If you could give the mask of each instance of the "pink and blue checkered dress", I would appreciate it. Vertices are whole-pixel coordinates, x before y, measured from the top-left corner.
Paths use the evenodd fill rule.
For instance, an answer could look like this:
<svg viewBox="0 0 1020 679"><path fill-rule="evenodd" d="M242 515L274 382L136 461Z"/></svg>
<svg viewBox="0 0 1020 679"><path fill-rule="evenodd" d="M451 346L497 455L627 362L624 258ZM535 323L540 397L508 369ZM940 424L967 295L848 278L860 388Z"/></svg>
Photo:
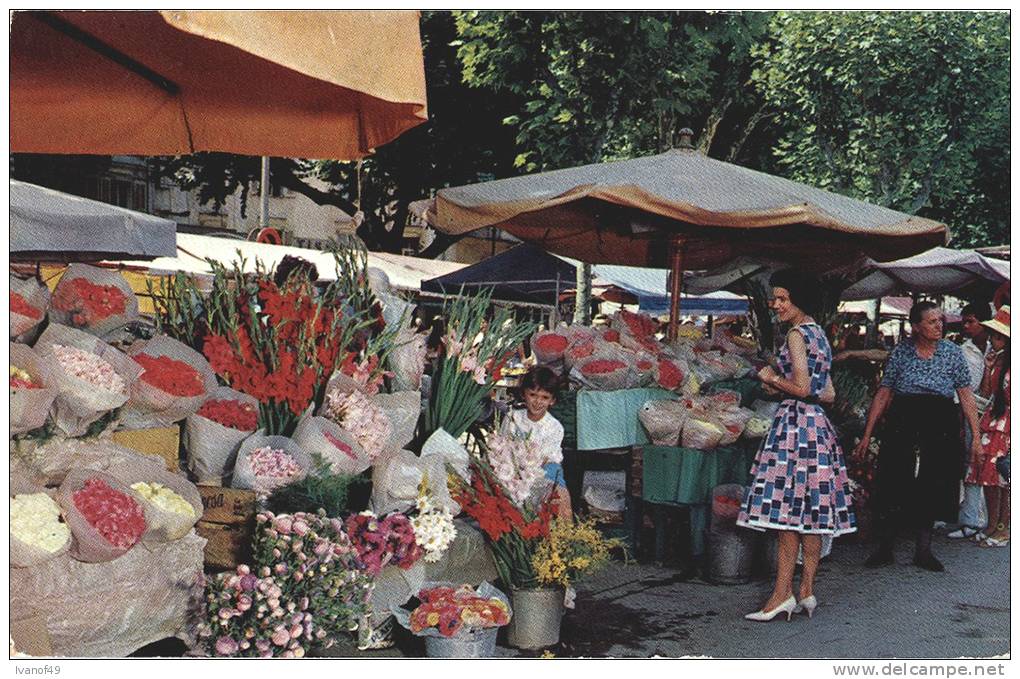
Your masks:
<svg viewBox="0 0 1020 679"><path fill-rule="evenodd" d="M770 429L759 450L751 471L753 479L737 521L738 525L756 529L794 530L806 534L842 535L856 530L848 477L843 455L834 430L822 407L789 397L782 401ZM806 343L812 396L818 397L828 380L832 359L831 348L822 328L814 322L797 326ZM784 346L778 358L785 379L792 379L793 371L788 345Z"/></svg>

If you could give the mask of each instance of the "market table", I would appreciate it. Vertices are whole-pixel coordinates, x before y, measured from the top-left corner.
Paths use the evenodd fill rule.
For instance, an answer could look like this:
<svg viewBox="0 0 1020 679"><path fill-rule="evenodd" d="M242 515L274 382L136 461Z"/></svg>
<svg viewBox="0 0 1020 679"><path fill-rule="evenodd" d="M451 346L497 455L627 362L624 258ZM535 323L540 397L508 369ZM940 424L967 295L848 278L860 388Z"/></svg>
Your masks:
<svg viewBox="0 0 1020 679"><path fill-rule="evenodd" d="M577 392L576 403L577 451L591 451L621 448L650 443L636 415L644 403L649 400L675 398L675 393L657 388L637 388L611 391L581 390Z"/></svg>
<svg viewBox="0 0 1020 679"><path fill-rule="evenodd" d="M668 446L647 446L643 447L642 500L655 506L656 558L660 561L665 545L664 514L667 507L687 507L690 511L690 545L693 556L704 553L704 533L707 528L713 489L720 484L735 483L746 486L750 481L750 471L759 441L742 439L735 444L711 450L705 450Z"/></svg>

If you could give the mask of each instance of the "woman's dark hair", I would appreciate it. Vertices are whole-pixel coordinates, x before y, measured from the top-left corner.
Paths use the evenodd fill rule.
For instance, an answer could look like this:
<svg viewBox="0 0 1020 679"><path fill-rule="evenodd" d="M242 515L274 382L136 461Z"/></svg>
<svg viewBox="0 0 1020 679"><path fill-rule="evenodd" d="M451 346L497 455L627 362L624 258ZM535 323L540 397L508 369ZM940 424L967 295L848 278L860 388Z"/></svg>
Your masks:
<svg viewBox="0 0 1020 679"><path fill-rule="evenodd" d="M819 280L795 269L787 269L774 272L770 278L771 287L785 288L789 294L791 303L797 307L806 314L811 315L819 312L821 305L821 293L822 287Z"/></svg>
<svg viewBox="0 0 1020 679"><path fill-rule="evenodd" d="M920 323L923 319L924 314L929 310L938 309L939 307L936 303L929 301L922 301L914 304L909 311L909 320L912 325Z"/></svg>
<svg viewBox="0 0 1020 679"><path fill-rule="evenodd" d="M303 273L307 276L309 281L313 283L319 279L317 268L314 263L297 256L285 255L278 264L274 276L274 282L278 287L283 286L290 277L297 273Z"/></svg>
<svg viewBox="0 0 1020 679"><path fill-rule="evenodd" d="M522 398L525 390L530 389L538 389L549 392L555 398L560 387L560 377L551 369L544 366L536 366L529 369L522 378L518 390Z"/></svg>
<svg viewBox="0 0 1020 679"><path fill-rule="evenodd" d="M1008 402L1005 392L1005 387L1004 383L1006 374L1010 369L1010 344L1007 338L1002 357L1003 361L1003 365L998 377L992 408L992 416L997 419L1004 416Z"/></svg>

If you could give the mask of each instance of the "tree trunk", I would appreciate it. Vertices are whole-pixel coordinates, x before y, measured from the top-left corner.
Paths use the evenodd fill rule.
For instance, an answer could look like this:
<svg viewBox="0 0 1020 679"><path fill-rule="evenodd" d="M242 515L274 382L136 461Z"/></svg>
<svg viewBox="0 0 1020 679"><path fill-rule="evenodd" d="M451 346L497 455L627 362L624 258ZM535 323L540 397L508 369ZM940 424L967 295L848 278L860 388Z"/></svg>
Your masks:
<svg viewBox="0 0 1020 679"><path fill-rule="evenodd" d="M575 304L573 323L577 324L590 325L591 321L590 309L591 305L591 294L592 268L590 263L582 263L577 269Z"/></svg>
<svg viewBox="0 0 1020 679"><path fill-rule="evenodd" d="M707 156L715 135L722 120L724 119L726 112L733 102L733 96L726 96L715 105L709 114L700 139L698 143L698 149L702 154Z"/></svg>

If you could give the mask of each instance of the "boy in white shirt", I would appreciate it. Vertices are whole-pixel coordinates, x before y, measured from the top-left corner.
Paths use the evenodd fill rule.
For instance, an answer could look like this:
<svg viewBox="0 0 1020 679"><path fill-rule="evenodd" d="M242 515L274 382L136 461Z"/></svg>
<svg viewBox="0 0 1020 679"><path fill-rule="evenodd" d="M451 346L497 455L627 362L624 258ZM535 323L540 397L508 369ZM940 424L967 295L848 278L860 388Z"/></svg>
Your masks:
<svg viewBox="0 0 1020 679"><path fill-rule="evenodd" d="M564 430L562 424L547 411L555 403L560 378L548 367L532 367L523 377L518 389L524 408L514 408L504 420L501 428L504 433L513 432L515 436L529 436L534 441L538 442L542 449L550 452L545 458L560 459ZM571 503L561 464L557 462L549 462L543 466L546 479L554 484L553 494L558 516L568 520L572 517Z"/></svg>

